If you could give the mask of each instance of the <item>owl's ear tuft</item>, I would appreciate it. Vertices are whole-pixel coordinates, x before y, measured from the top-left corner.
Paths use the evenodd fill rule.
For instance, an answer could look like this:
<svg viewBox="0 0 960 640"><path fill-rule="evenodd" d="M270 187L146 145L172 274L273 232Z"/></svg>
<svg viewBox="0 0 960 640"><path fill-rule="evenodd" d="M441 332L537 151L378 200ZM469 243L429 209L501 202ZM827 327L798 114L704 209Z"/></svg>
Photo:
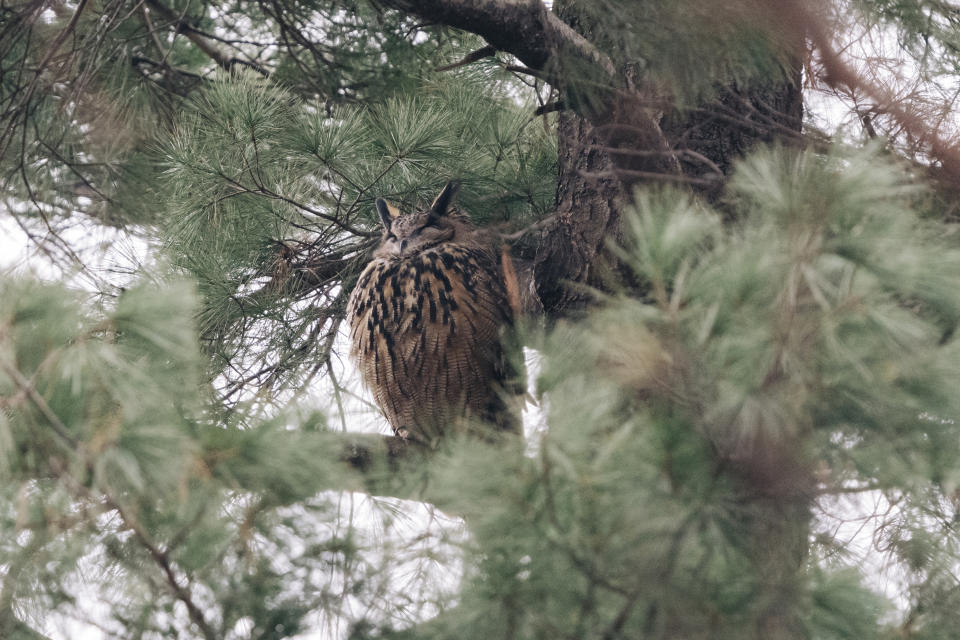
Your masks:
<svg viewBox="0 0 960 640"><path fill-rule="evenodd" d="M390 230L392 221L400 215L400 212L398 208L381 198L377 198L376 203L376 207L381 221L386 231Z"/></svg>
<svg viewBox="0 0 960 640"><path fill-rule="evenodd" d="M460 187L460 183L456 181L450 181L445 186L438 196L436 197L431 206L431 211L434 215L441 216L446 214L448 208Z"/></svg>

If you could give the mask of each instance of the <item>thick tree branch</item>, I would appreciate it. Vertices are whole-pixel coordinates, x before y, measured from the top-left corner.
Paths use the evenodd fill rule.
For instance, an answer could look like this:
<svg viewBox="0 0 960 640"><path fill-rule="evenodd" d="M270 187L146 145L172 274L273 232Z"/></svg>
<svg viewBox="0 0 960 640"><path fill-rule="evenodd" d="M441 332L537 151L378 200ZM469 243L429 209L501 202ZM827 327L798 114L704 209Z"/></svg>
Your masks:
<svg viewBox="0 0 960 640"><path fill-rule="evenodd" d="M443 24L479 35L498 50L510 53L532 68L545 71L558 53L575 55L594 64L609 78L615 77L615 68L610 59L546 8L541 2L513 2L506 0L386 0L385 4L418 16L433 23Z"/></svg>

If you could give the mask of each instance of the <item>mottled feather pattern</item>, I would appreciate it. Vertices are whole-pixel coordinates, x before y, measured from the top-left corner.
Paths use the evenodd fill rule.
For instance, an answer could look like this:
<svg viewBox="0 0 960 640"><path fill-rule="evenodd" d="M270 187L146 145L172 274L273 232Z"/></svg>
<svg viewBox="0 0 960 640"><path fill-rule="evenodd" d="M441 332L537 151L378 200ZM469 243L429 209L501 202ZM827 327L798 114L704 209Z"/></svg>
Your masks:
<svg viewBox="0 0 960 640"><path fill-rule="evenodd" d="M403 260L374 259L363 272L348 306L354 355L366 384L374 391L377 402L396 431L418 439L432 440L451 422L464 415L497 422L502 429L517 430L513 420L507 420L501 394L506 370L500 332L513 321L505 289L496 276L498 271L488 252L467 246L448 243Z"/></svg>
<svg viewBox="0 0 960 640"><path fill-rule="evenodd" d="M452 238L406 255L387 252L374 258L363 271L349 300L347 312L351 330L352 352L363 378L396 434L431 445L449 428L478 421L506 431L520 431L517 418L504 401L504 387L514 387L517 379L507 362L502 341L504 331L512 325L512 314L497 255L481 240L483 236L464 219L450 215L460 243Z"/></svg>

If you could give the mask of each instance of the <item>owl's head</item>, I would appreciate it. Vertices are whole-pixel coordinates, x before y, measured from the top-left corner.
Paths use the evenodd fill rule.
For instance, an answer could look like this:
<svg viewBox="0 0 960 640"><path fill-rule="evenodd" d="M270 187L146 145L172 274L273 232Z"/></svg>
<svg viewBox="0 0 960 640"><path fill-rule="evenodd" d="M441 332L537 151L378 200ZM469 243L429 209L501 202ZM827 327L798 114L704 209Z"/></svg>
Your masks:
<svg viewBox="0 0 960 640"><path fill-rule="evenodd" d="M428 208L420 209L410 213L403 213L393 205L382 199L376 199L376 207L384 228L384 234L375 255L382 258L411 256L441 243L458 240L457 236L468 233L475 228L465 218L449 211L449 206L459 187L458 182L449 182Z"/></svg>

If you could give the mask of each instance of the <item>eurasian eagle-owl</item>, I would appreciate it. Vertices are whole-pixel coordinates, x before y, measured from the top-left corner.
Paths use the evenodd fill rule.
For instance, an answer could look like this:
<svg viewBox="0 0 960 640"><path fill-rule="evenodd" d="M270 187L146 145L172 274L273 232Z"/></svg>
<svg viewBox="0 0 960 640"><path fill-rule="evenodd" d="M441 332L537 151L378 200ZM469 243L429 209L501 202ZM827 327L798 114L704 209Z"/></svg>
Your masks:
<svg viewBox="0 0 960 640"><path fill-rule="evenodd" d="M360 276L347 305L352 351L365 384L370 388L396 435L432 446L446 429L478 424L492 425L500 431L520 431L515 409L507 398L518 393L520 383L504 352L503 333L513 322L499 255L491 234L475 227L466 217L449 209L459 185L448 183L429 208L404 214L381 198L375 202L384 230L379 247Z"/></svg>

